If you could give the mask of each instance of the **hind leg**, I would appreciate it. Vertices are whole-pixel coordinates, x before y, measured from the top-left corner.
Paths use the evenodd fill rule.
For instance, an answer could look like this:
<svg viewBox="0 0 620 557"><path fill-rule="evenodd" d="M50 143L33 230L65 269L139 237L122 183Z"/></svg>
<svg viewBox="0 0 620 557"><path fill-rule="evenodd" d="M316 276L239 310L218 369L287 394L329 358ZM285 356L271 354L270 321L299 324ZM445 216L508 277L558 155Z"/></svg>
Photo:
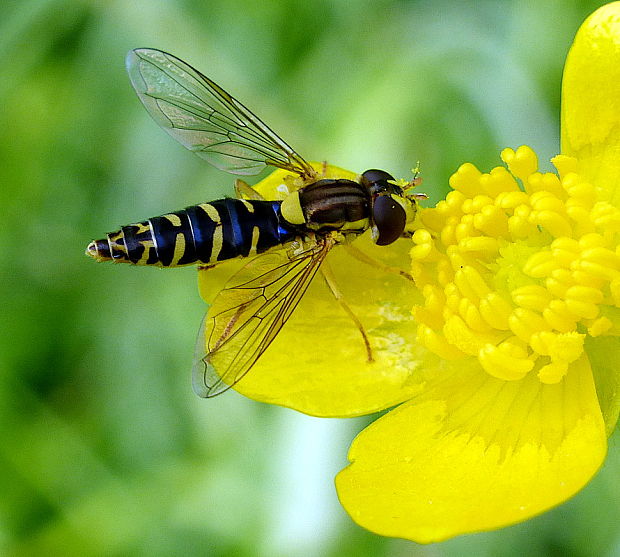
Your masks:
<svg viewBox="0 0 620 557"><path fill-rule="evenodd" d="M372 350L370 345L370 341L362 323L345 301L343 295L338 288L334 275L327 261L324 261L320 268L321 273L327 285L337 301L354 323L361 335L364 343L367 355L367 362L369 363L373 362Z"/></svg>

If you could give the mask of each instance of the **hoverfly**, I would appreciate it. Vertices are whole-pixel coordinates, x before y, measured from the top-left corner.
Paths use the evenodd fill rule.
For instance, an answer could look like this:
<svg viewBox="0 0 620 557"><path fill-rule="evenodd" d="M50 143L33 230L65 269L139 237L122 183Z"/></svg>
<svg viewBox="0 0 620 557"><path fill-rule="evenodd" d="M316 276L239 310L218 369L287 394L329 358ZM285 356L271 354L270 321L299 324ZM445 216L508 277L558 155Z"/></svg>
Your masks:
<svg viewBox="0 0 620 557"><path fill-rule="evenodd" d="M411 234L410 227L416 216L417 202L424 194L409 194L385 171L373 169L364 172L354 180L342 178L325 178L245 106L200 72L178 58L161 50L141 48L129 52L126 63L131 83L151 117L177 141L219 169L236 175L255 175L268 166L281 168L295 176L288 185L289 194L281 201L266 200L241 180L236 181L237 197L211 201L126 226L88 245L86 253L97 260L163 267L174 267L195 264L204 269L235 258L249 258L249 262L229 280L216 297L205 317L199 337L193 375L194 390L202 397L212 397L232 387L248 372L274 339L292 313L333 246L347 242L370 229L375 244L384 246ZM372 353L367 337L359 321L338 294L337 287L324 269L326 282L362 333L370 361ZM415 177L409 187L419 182Z"/></svg>

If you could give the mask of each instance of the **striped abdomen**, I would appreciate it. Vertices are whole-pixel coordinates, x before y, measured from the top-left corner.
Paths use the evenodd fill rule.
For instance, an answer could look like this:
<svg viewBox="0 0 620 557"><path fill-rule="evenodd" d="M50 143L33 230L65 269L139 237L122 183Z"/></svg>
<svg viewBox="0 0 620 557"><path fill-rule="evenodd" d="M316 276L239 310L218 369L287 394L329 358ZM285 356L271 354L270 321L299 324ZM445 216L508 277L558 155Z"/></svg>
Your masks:
<svg viewBox="0 0 620 557"><path fill-rule="evenodd" d="M295 236L295 228L285 222L280 215L280 201L222 199L208 203L204 203L138 223L128 225L102 239L90 243L86 253L100 261L110 260L135 264L171 267L199 263L209 264L237 257L261 253L275 246L291 241Z"/></svg>

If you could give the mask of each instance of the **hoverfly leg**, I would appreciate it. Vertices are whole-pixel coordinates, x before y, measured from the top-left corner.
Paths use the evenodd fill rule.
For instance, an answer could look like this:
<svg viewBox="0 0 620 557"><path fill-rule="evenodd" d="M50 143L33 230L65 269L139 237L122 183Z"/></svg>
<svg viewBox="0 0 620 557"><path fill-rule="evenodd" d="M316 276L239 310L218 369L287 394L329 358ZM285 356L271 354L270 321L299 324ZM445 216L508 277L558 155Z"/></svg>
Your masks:
<svg viewBox="0 0 620 557"><path fill-rule="evenodd" d="M235 195L237 199L243 199L258 200L263 201L265 200L263 196L251 186L244 181L240 179L236 179L234 185L235 191Z"/></svg>
<svg viewBox="0 0 620 557"><path fill-rule="evenodd" d="M389 266L368 255L356 247L350 244L344 244L344 246L351 256L366 264L383 271L399 275L408 280L415 283L415 281L411 274L397 267Z"/></svg>
<svg viewBox="0 0 620 557"><path fill-rule="evenodd" d="M371 363L374 361L369 339L363 325L359 319L351 309L344 299L343 295L338 288L335 278L331 269L325 260L319 269L328 287L337 301L343 309L352 320L360 332L364 343L367 355L367 362Z"/></svg>
<svg viewBox="0 0 620 557"><path fill-rule="evenodd" d="M323 162L322 160L322 176L325 177L327 173L328 163L325 159Z"/></svg>
<svg viewBox="0 0 620 557"><path fill-rule="evenodd" d="M292 260L301 256L305 256L310 250L313 250L320 246L314 233L310 232L304 237L298 235L290 244L287 254L288 258Z"/></svg>

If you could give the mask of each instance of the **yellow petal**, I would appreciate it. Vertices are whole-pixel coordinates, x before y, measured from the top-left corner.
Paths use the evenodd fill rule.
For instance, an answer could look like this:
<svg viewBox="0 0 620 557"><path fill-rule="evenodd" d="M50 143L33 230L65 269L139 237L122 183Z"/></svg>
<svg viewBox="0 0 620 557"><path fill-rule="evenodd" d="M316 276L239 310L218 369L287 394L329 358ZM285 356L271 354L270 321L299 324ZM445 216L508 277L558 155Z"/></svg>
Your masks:
<svg viewBox="0 0 620 557"><path fill-rule="evenodd" d="M566 500L585 485L603 462L606 450L606 437L588 362L585 356L572 364L562 383L544 386L533 373L520 381L504 382L483 373L473 359L427 374L422 392L413 399L376 421L356 438L349 452L350 465L338 474L336 481L340 501L358 524L381 535L406 538L422 543L436 542L460 534L498 528L524 520Z"/></svg>
<svg viewBox="0 0 620 557"><path fill-rule="evenodd" d="M616 206L620 206L620 188L616 188L620 180L620 2L613 2L602 7L589 16L578 31L565 65L562 88L562 153L579 159L579 171L590 179L596 187L601 200L609 201Z"/></svg>
<svg viewBox="0 0 620 557"><path fill-rule="evenodd" d="M410 379L426 354L416 343L416 324L409 309L422 302L411 281L363 262L347 253L343 246L336 246L327 259L346 302L363 325L371 345L373 361L368 363L366 348L359 330L333 296L319 272L287 323L251 370L235 387L238 392L253 399L289 407L315 416L353 416L371 413L408 400L420 387ZM406 270L410 267L410 241L401 240L387 247L376 246L367 233L354 241L352 245L384 264ZM204 300L209 304L231 275L248 261L236 260L199 272L199 289ZM299 186L295 176L283 170L276 170L254 187L267 199L280 199ZM355 173L328 165L324 177L355 179ZM322 163L310 163L321 174Z"/></svg>
<svg viewBox="0 0 620 557"><path fill-rule="evenodd" d="M320 274L316 276L308 291L280 333L248 374L235 387L238 392L253 399L285 406L316 416L350 416L366 414L389 407L409 399L420 389L411 379L421 362L423 351L416 343L416 325L409 309L420 300L413 299L416 294L411 282L401 277L372 267L352 257L338 245L327 258L347 303L362 323L369 337L374 361L369 364L361 334L352 320L343 310L329 290ZM387 248L375 246L367 233L353 244L386 263L406 268L410 243L404 240L396 242Z"/></svg>
<svg viewBox="0 0 620 557"><path fill-rule="evenodd" d="M200 267L198 270L198 287L200 296L207 304L211 304L217 294L224 286L228 280L248 262L247 259L238 258L230 260L217 265L213 267Z"/></svg>

